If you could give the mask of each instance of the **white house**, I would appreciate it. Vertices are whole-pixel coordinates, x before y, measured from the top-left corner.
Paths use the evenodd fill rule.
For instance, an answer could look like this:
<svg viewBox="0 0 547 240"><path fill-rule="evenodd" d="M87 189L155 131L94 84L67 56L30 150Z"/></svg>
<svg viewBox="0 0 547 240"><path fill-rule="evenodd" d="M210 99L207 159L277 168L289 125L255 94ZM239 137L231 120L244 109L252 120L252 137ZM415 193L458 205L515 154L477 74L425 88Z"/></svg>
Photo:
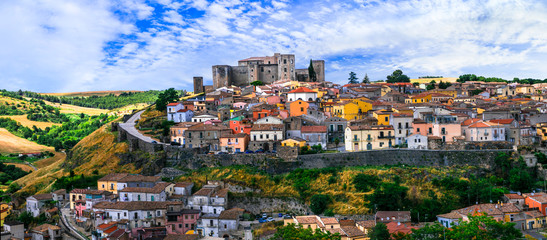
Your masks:
<svg viewBox="0 0 547 240"><path fill-rule="evenodd" d="M130 229L142 227L165 226L166 214L169 206L182 205L182 202L175 201L169 202L144 202L100 202L95 205L93 211L95 215L95 226L105 223L114 222L118 222L121 220L127 220L129 224L128 225Z"/></svg>
<svg viewBox="0 0 547 240"><path fill-rule="evenodd" d="M232 232L237 231L239 226L239 222L240 216L242 216L245 210L240 208L231 208L233 209L226 210L221 213L218 218L218 232L220 237L227 238L231 238L231 236Z"/></svg>
<svg viewBox="0 0 547 240"><path fill-rule="evenodd" d="M53 198L52 194L48 193L49 194L40 194L27 197L26 202L26 211L31 213L33 217L38 217L43 210L46 210L42 208L44 207L44 206L47 201L51 201L54 199Z"/></svg>
<svg viewBox="0 0 547 240"><path fill-rule="evenodd" d="M420 134L413 134L408 137L407 138L408 149L428 149L428 137Z"/></svg>
<svg viewBox="0 0 547 240"><path fill-rule="evenodd" d="M197 225L198 233L200 229L203 234L203 236L218 237L219 237L219 218L218 220L219 214L209 214L202 215Z"/></svg>
<svg viewBox="0 0 547 240"><path fill-rule="evenodd" d="M317 92L305 87L300 87L298 88L288 92L287 95L288 102L297 101L295 100L312 101L316 101L317 97Z"/></svg>
<svg viewBox="0 0 547 240"><path fill-rule="evenodd" d="M261 118L254 122L254 124L283 124L283 120L282 120L279 118L271 116L266 116L268 117Z"/></svg>
<svg viewBox="0 0 547 240"><path fill-rule="evenodd" d="M205 185L198 191L188 198L188 207L191 209L201 210L200 211L205 214L219 214L224 211L227 205L228 200L227 189L220 189L220 187L216 185Z"/></svg>
<svg viewBox="0 0 547 240"><path fill-rule="evenodd" d="M58 226L53 225L49 224L43 224L32 228L30 232L32 236L32 240L41 240L58 239L62 239L62 235L61 228Z"/></svg>
<svg viewBox="0 0 547 240"><path fill-rule="evenodd" d="M400 145L407 142L407 137L411 135L413 130L413 115L409 114L402 114L394 113L390 119L390 125L393 126L395 135L395 144Z"/></svg>
<svg viewBox="0 0 547 240"><path fill-rule="evenodd" d="M497 123L489 122L484 121L480 120L468 126L463 131L464 136L466 141L476 142L495 141L506 141L505 134L505 126Z"/></svg>
<svg viewBox="0 0 547 240"><path fill-rule="evenodd" d="M159 201L166 201L169 196L170 196L169 192L172 192L174 187L174 183L160 182L155 185L155 186L151 188L145 187L127 187L119 191L119 197L121 202L142 201L148 201L152 202ZM170 187L172 191L167 191Z"/></svg>
<svg viewBox="0 0 547 240"><path fill-rule="evenodd" d="M263 142L272 141L279 141L283 140L283 125L281 124L254 124L251 129L250 134L250 141L265 141Z"/></svg>
<svg viewBox="0 0 547 240"><path fill-rule="evenodd" d="M306 143L310 146L317 145L321 145L323 149L327 149L327 126L302 126L301 131L301 133L302 139L306 140Z"/></svg>
<svg viewBox="0 0 547 240"><path fill-rule="evenodd" d="M191 122L205 122L211 120L218 120L218 117L211 115L197 115L199 116L195 116L191 118Z"/></svg>
<svg viewBox="0 0 547 240"><path fill-rule="evenodd" d="M191 195L192 187L193 189L194 183L192 182L179 182L174 184L174 195L188 196Z"/></svg>
<svg viewBox="0 0 547 240"><path fill-rule="evenodd" d="M188 122L192 121L192 118L194 115L193 111L189 109L181 109L174 112L169 112L167 113L167 117L168 121L172 121L176 123L184 122Z"/></svg>

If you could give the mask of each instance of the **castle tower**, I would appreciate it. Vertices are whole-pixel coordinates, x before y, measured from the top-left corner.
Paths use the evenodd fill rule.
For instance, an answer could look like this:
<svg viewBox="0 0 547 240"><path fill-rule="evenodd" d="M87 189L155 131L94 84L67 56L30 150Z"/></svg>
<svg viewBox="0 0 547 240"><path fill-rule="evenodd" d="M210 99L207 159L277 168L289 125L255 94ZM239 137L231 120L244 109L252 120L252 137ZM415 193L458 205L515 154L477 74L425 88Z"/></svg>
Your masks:
<svg viewBox="0 0 547 240"><path fill-rule="evenodd" d="M193 77L194 90L194 94L202 93L204 91L203 82L203 77Z"/></svg>

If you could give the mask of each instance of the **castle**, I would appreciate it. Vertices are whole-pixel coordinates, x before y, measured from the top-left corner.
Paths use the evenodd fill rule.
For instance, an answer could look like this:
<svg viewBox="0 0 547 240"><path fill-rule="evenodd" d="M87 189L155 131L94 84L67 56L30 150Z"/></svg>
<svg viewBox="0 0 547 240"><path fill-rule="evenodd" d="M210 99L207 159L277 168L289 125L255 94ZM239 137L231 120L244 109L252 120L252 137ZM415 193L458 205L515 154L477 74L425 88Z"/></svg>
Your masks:
<svg viewBox="0 0 547 240"><path fill-rule="evenodd" d="M216 65L212 66L213 85L214 89L227 86L248 86L251 82L260 81L265 84L269 84L279 80L306 81L310 81L309 76L308 69L295 69L295 58L294 54L285 54L275 53L274 56L256 57L249 58L238 61L238 66L220 65ZM316 76L318 82L325 81L324 74L325 64L324 60L313 60L312 63Z"/></svg>

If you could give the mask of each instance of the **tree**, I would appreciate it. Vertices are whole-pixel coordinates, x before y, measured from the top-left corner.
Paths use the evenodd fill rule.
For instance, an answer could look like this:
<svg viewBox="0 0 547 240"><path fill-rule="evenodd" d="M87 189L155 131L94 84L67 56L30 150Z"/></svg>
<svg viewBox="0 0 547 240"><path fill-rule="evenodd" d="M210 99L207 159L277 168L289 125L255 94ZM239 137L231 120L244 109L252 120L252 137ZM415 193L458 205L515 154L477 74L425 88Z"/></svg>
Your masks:
<svg viewBox="0 0 547 240"><path fill-rule="evenodd" d="M398 70L400 69L396 70L392 73L393 74L387 76L387 83L408 82L410 82L410 80L408 76L403 74L402 70Z"/></svg>
<svg viewBox="0 0 547 240"><path fill-rule="evenodd" d="M156 110L161 111L165 111L167 108L167 104L170 103L177 101L179 97L177 92L174 88L170 88L166 90L158 95L158 97L156 101Z"/></svg>
<svg viewBox="0 0 547 240"><path fill-rule="evenodd" d="M349 77L348 79L350 84L354 84L358 83L357 79L359 78L356 77L356 73L355 72L351 72L349 73Z"/></svg>
<svg viewBox="0 0 547 240"><path fill-rule="evenodd" d="M334 141L336 147L337 149L340 142L340 139L339 138L335 138Z"/></svg>
<svg viewBox="0 0 547 240"><path fill-rule="evenodd" d="M379 177L375 175L363 174L359 174L354 177L353 182L354 185L357 190L358 191L363 192L367 192L378 187L378 186L381 181Z"/></svg>
<svg viewBox="0 0 547 240"><path fill-rule="evenodd" d="M365 74L364 79L363 77L362 83L369 84L370 82L370 80L367 74Z"/></svg>
<svg viewBox="0 0 547 240"><path fill-rule="evenodd" d="M310 58L310 63L308 69L309 78L311 82L315 82L317 81L317 77L316 73L314 69L312 60Z"/></svg>
<svg viewBox="0 0 547 240"><path fill-rule="evenodd" d="M445 227L439 224L426 224L425 226L419 229L412 229L412 232L409 237L410 239L421 240L443 240L447 230Z"/></svg>
<svg viewBox="0 0 547 240"><path fill-rule="evenodd" d="M376 225L371 231L369 235L370 239L371 240L387 240L391 239L391 237L386 225L383 223L380 222L376 224Z"/></svg>
<svg viewBox="0 0 547 240"><path fill-rule="evenodd" d="M473 239L492 240L496 239L505 240L522 238L522 234L520 230L519 230L514 227L515 223L505 222L495 220L493 217L489 216L479 215L481 216L469 216L469 221L460 221L459 225L454 226L450 232L447 228L446 235L448 239Z"/></svg>
<svg viewBox="0 0 547 240"><path fill-rule="evenodd" d="M369 203L369 208L372 209L376 206L378 210L391 211L400 209L404 209L407 205L407 195L408 187L400 186L398 180L393 183L387 182L381 184L379 188L375 190L373 194L367 196Z"/></svg>
<svg viewBox="0 0 547 240"><path fill-rule="evenodd" d="M452 85L451 83L447 82L440 81L439 85L439 89L446 89Z"/></svg>
<svg viewBox="0 0 547 240"><path fill-rule="evenodd" d="M310 228L304 228L301 226L297 227L293 224L289 224L285 226L281 226L277 228L277 232L275 234L271 239L280 240L316 240L314 239L321 240L341 240L339 233L333 234L329 232L323 232L318 227L315 231Z"/></svg>
<svg viewBox="0 0 547 240"><path fill-rule="evenodd" d="M320 214L324 212L327 208L327 205L331 203L332 200L331 200L330 196L321 194L315 194L317 195L313 195L310 200L310 209L316 214Z"/></svg>
<svg viewBox="0 0 547 240"><path fill-rule="evenodd" d="M523 161L521 158L518 163L520 165L511 169L509 172L509 181L511 189L515 191L527 192L531 190L532 190L535 181L528 171L526 165Z"/></svg>
<svg viewBox="0 0 547 240"><path fill-rule="evenodd" d="M432 80L429 85L426 86L426 90L429 90L427 91L434 89L435 89L436 81L434 80Z"/></svg>
<svg viewBox="0 0 547 240"><path fill-rule="evenodd" d="M540 152L537 152L534 154L538 162L538 163L543 164L547 164L547 157L544 153Z"/></svg>

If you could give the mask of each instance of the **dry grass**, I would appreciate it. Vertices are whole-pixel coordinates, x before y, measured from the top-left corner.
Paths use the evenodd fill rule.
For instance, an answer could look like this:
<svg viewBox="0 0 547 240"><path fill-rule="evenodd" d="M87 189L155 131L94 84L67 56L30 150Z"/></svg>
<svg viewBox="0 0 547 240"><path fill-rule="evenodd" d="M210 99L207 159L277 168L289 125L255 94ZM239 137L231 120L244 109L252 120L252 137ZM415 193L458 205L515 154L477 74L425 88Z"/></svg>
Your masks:
<svg viewBox="0 0 547 240"><path fill-rule="evenodd" d="M19 153L38 152L49 151L53 152L55 150L51 147L43 146L36 143L16 136L11 133L5 129L0 128L0 153Z"/></svg>
<svg viewBox="0 0 547 240"><path fill-rule="evenodd" d="M10 116L4 116L6 117L14 120L18 122L22 125L26 127L33 128L31 127L36 126L37 128L44 129L47 127L51 127L55 125L60 125L62 124L47 122L42 122L34 121L27 119L27 115L14 115Z"/></svg>
<svg viewBox="0 0 547 240"><path fill-rule="evenodd" d="M125 92L142 92L144 91L130 90L125 90L127 91L121 90L117 90L115 91L97 91L77 92L57 93L40 93L43 95L59 96L74 97L80 97L99 96L105 96L111 94L113 94L117 96Z"/></svg>
<svg viewBox="0 0 547 240"><path fill-rule="evenodd" d="M61 113L69 113L78 114L83 113L89 115L95 115L106 114L110 111L105 109L91 108L83 107L67 104L63 104L50 102L44 100L45 103L51 106L53 106L59 108Z"/></svg>
<svg viewBox="0 0 547 240"><path fill-rule="evenodd" d="M30 172L34 171L34 169L30 166L25 164L19 163L4 163L7 165L13 165L17 167L22 169L23 171Z"/></svg>
<svg viewBox="0 0 547 240"><path fill-rule="evenodd" d="M19 184L23 188L19 192L27 192L31 194L48 192L51 190L51 186L57 178L68 174L61 167L66 157L65 153L56 153L52 158L47 161L53 163L47 166L41 168L21 178L16 180L15 183Z"/></svg>
<svg viewBox="0 0 547 240"><path fill-rule="evenodd" d="M114 109L110 111L111 114L115 114L119 116L126 115L124 114L129 114L133 113L134 110L139 110L145 108L149 106L149 104L143 103L138 103L136 104L132 104L119 108Z"/></svg>
<svg viewBox="0 0 547 240"><path fill-rule="evenodd" d="M30 109L34 109L35 107L34 105L27 101L4 96L0 96L0 105L15 105L15 106L19 105L17 108L21 110Z"/></svg>

